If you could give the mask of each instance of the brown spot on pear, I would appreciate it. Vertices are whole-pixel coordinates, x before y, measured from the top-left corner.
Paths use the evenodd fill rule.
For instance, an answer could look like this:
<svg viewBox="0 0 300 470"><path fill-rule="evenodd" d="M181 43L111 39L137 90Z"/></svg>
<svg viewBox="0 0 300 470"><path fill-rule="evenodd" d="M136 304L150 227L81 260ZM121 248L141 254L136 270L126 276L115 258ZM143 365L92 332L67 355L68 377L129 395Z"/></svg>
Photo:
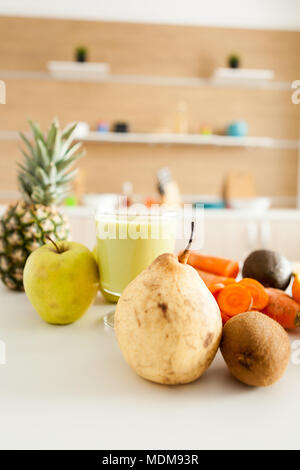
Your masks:
<svg viewBox="0 0 300 470"><path fill-rule="evenodd" d="M222 330L221 316L217 303L194 268L186 264L180 263L176 255L170 254L162 254L152 264L128 285L120 298L116 308L115 319L115 331L118 343L126 361L140 376L151 381L166 384L179 384L191 382L197 379L207 370L214 358L219 346ZM136 318L135 311L139 312L139 325Z"/></svg>
<svg viewBox="0 0 300 470"><path fill-rule="evenodd" d="M206 348L210 345L213 340L214 335L212 335L214 334L209 332L206 337L204 343L204 347Z"/></svg>

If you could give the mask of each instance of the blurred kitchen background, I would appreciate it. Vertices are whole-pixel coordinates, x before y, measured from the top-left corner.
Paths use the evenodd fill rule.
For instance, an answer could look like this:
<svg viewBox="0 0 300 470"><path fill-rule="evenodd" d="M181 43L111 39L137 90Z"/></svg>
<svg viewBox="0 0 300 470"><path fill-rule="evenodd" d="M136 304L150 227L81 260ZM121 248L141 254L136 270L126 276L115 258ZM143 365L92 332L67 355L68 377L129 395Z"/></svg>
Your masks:
<svg viewBox="0 0 300 470"><path fill-rule="evenodd" d="M6 204L18 198L16 174L16 163L21 157L18 131L28 132L27 119L36 120L45 131L55 115L63 126L71 121L79 121L77 138L83 141L87 154L79 163L80 172L74 186L73 196L66 201L66 209L72 222L73 238L92 246L94 238L93 213L94 206L114 204L114 195L127 194L131 200L150 204L162 200L157 188L162 174L172 178L182 201L205 206L205 252L241 259L253 248L264 247L278 250L293 260L300 260L300 133L300 104L292 103L292 95L298 94L291 84L300 78L300 2L296 0L190 0L182 1L111 0L107 2L88 0L79 4L65 0L48 2L3 0L0 5L0 79L6 83L6 105L0 105L0 198L2 210Z"/></svg>

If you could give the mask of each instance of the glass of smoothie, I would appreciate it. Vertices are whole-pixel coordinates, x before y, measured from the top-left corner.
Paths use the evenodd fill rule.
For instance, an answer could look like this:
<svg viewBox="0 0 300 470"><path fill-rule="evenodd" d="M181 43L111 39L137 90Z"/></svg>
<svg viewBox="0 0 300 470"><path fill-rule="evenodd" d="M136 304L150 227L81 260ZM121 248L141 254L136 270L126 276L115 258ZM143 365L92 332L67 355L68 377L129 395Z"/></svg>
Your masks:
<svg viewBox="0 0 300 470"><path fill-rule="evenodd" d="M99 211L96 215L96 252L100 275L100 288L106 300L116 303L127 285L139 274L151 264L157 256L167 252L172 253L175 246L177 223L176 211L155 211L133 212L129 209L107 213ZM106 325L113 327L114 311L105 317L104 321Z"/></svg>

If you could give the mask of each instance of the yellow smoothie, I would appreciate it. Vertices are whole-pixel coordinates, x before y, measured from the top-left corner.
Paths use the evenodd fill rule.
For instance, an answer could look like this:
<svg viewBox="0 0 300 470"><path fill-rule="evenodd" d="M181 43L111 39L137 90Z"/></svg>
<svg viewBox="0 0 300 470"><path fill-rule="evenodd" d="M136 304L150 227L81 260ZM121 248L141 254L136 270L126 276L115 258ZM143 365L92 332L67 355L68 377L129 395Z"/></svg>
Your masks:
<svg viewBox="0 0 300 470"><path fill-rule="evenodd" d="M100 274L100 286L103 294L106 299L112 302L117 302L124 289L134 278L151 264L157 256L161 254L174 251L176 232L176 218L175 214L165 215L138 215L131 216L115 215L108 215L104 214L96 218L96 223L97 243L96 248Z"/></svg>

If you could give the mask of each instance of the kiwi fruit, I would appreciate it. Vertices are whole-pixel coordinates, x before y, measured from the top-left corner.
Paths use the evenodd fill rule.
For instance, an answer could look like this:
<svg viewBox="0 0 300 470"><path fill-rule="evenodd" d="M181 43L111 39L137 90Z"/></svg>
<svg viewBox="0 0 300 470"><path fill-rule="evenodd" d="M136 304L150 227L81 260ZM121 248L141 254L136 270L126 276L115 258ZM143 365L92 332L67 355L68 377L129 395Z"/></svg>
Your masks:
<svg viewBox="0 0 300 470"><path fill-rule="evenodd" d="M289 362L291 351L289 338L285 330L275 321L264 314L256 311L250 311L236 316L231 319L225 324L220 348L224 359L232 375L241 382L250 386L270 386L279 380L285 372Z"/></svg>
<svg viewBox="0 0 300 470"><path fill-rule="evenodd" d="M255 279L261 283L266 287L270 287L285 290L288 286L290 282L292 274L291 264L286 257L274 251L268 250L255 250L249 254L244 263L242 273L243 277L251 278Z"/></svg>

